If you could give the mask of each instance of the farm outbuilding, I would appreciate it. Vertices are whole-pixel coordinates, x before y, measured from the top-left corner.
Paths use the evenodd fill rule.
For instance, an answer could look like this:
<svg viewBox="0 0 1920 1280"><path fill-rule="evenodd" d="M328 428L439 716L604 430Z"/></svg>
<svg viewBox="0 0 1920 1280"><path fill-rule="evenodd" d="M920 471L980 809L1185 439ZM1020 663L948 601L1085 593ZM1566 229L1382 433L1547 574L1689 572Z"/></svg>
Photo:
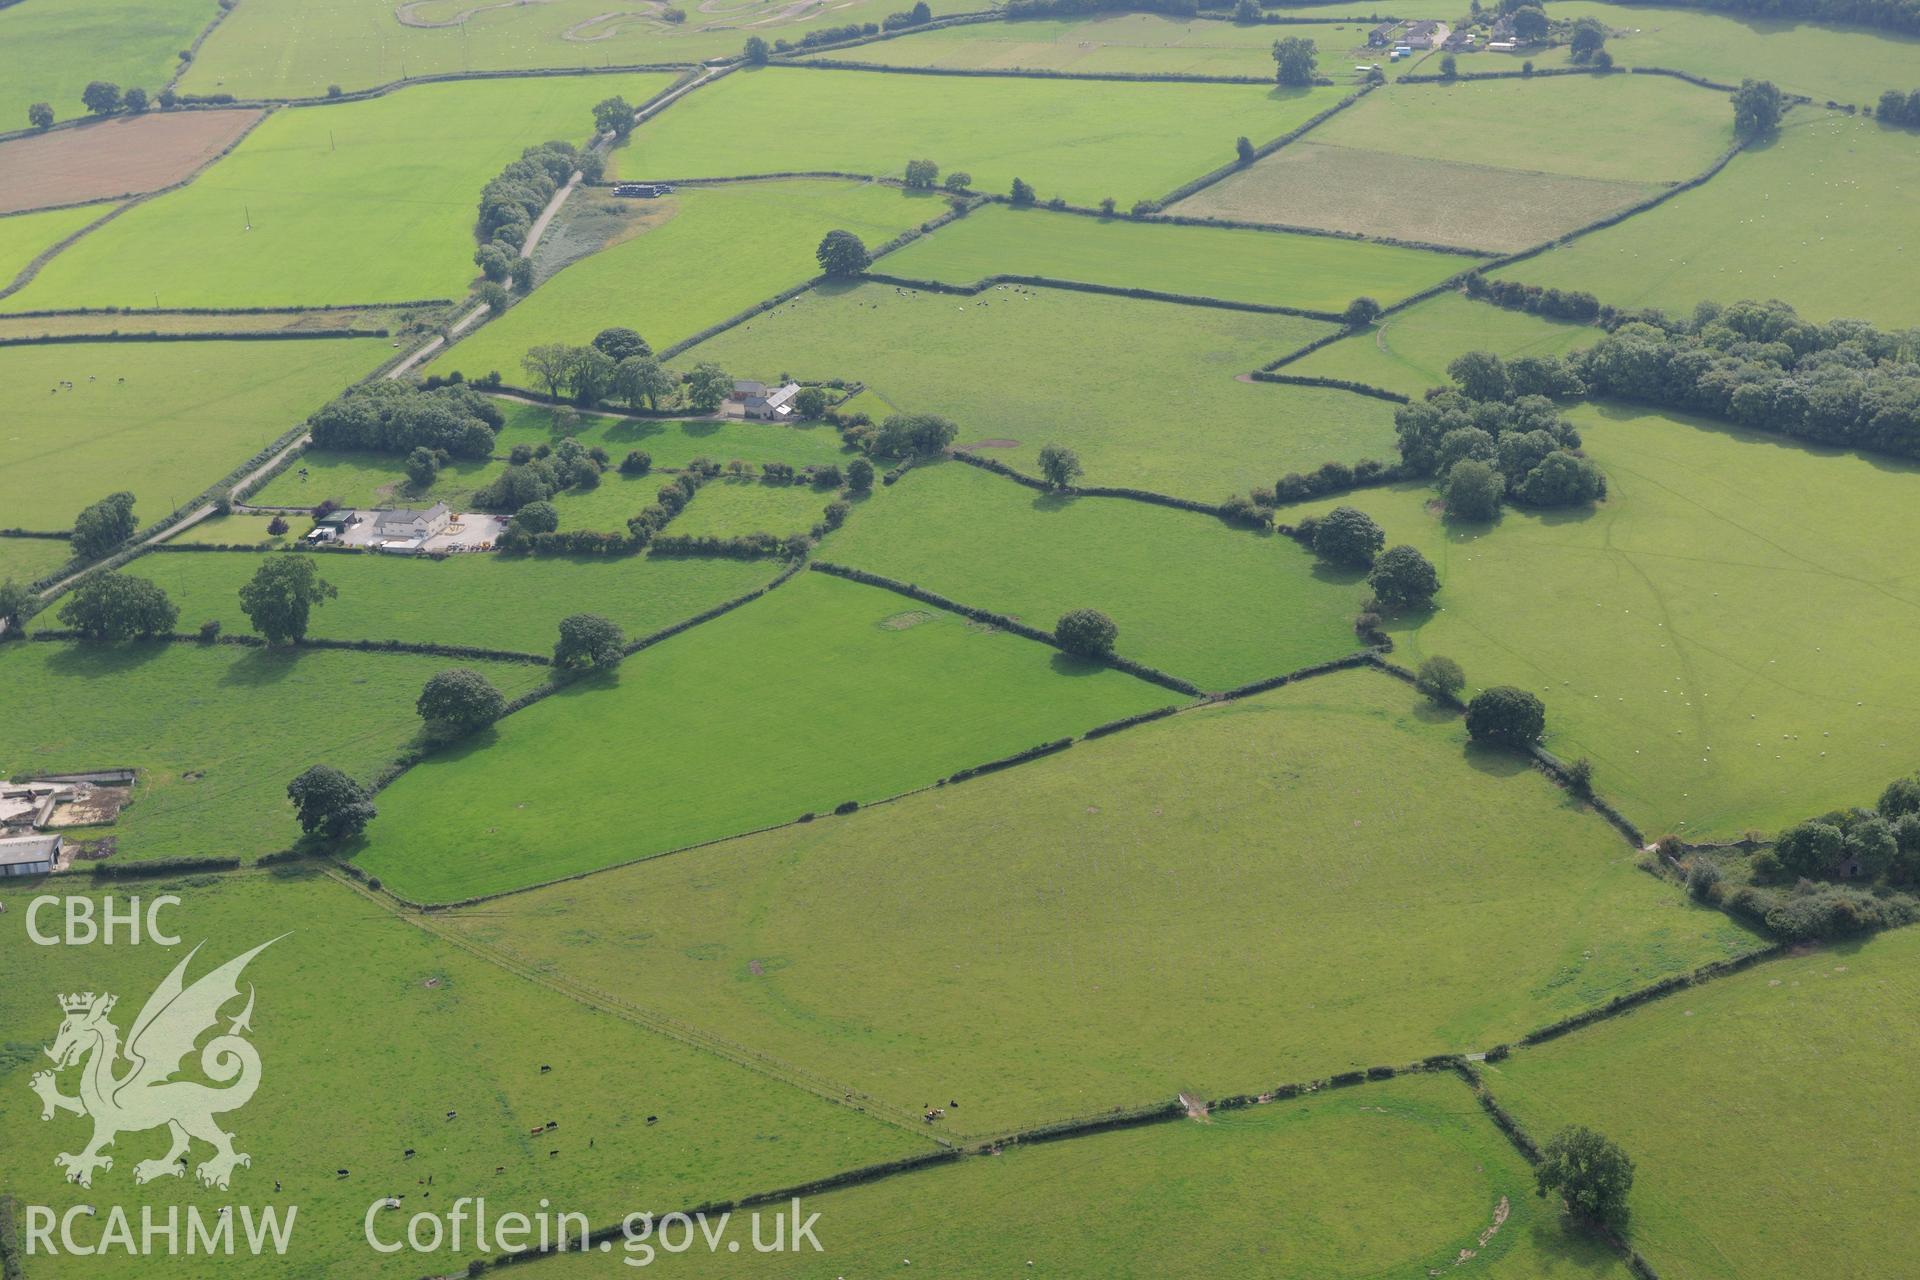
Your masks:
<svg viewBox="0 0 1920 1280"><path fill-rule="evenodd" d="M63 839L59 834L0 838L0 877L16 877L42 875L52 872L63 850Z"/></svg>

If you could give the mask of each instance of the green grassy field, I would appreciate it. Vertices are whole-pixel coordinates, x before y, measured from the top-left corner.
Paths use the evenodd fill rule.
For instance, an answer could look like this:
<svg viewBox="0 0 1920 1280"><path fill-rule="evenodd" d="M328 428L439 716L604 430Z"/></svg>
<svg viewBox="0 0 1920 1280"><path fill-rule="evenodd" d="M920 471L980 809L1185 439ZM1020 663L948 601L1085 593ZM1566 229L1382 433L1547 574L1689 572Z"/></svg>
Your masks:
<svg viewBox="0 0 1920 1280"><path fill-rule="evenodd" d="M705 485L670 526L671 534L729 537L764 531L783 537L792 534L805 535L822 516L823 508L836 498L836 490L805 485L772 485L753 479L720 478Z"/></svg>
<svg viewBox="0 0 1920 1280"><path fill-rule="evenodd" d="M1378 61L1394 79L1416 64L1414 59L1389 64L1379 49L1361 55L1373 22L1357 19L1319 23L1288 22L1283 33L1268 26L1135 13L1083 18L1041 19L957 26L817 55L821 58L888 65L983 69L1049 69L1082 73L1138 72L1272 77L1275 67L1270 48L1283 35L1314 40L1319 51L1318 73L1343 84L1352 77L1352 66Z"/></svg>
<svg viewBox="0 0 1920 1280"><path fill-rule="evenodd" d="M80 95L90 80L105 79L126 87L140 86L155 95L178 65L177 55L219 11L213 0L65 0L57 6L21 5L0 12L0 130L26 128L28 106L45 100L62 120L87 114Z"/></svg>
<svg viewBox="0 0 1920 1280"><path fill-rule="evenodd" d="M507 464L502 460L450 460L424 490L414 486L405 473L401 456L351 450L340 451L309 449L300 454L298 461L246 496L248 502L264 506L313 507L328 499L344 506L369 507L426 504L443 500L458 511L470 505L475 491L489 483Z"/></svg>
<svg viewBox="0 0 1920 1280"><path fill-rule="evenodd" d="M1471 267L1469 258L1318 236L1299 236L1238 229L1151 225L1122 220L1099 220L996 205L980 210L880 260L876 269L891 274L967 285L993 274L1026 275L1336 312L1363 294L1388 306Z"/></svg>
<svg viewBox="0 0 1920 1280"><path fill-rule="evenodd" d="M1893 328L1920 322L1905 263L1920 253L1905 211L1920 193L1920 150L1911 134L1802 107L1788 116L1778 139L1740 156L1710 182L1647 213L1496 274L1546 286L1586 290L1619 307L1659 306L1686 314L1701 300L1785 298L1810 319L1859 318Z"/></svg>
<svg viewBox="0 0 1920 1280"><path fill-rule="evenodd" d="M475 275L473 230L481 187L526 146L552 139L582 142L592 128L591 106L616 91L638 102L668 84L672 77L660 74L601 78L561 77L427 85L356 104L280 110L188 186L145 203L61 254L25 289L0 304L6 311L99 306L235 306L349 303L461 297Z"/></svg>
<svg viewBox="0 0 1920 1280"><path fill-rule="evenodd" d="M81 508L118 489L132 490L141 522L155 520L196 495L293 426L347 384L375 368L387 351L386 342L369 339L256 342L130 343L14 347L0 350L0 453L8 458L0 473L0 524L35 529L67 529Z"/></svg>
<svg viewBox="0 0 1920 1280"><path fill-rule="evenodd" d="M1615 75L1602 78L1583 76L1413 85L1371 94L1314 131L1315 143L1377 151L1412 158L1445 158L1500 168L1620 182L1678 182L1700 173L1733 142L1732 117L1724 95L1672 78ZM1584 123L1605 119L1607 128L1582 130Z"/></svg>
<svg viewBox="0 0 1920 1280"><path fill-rule="evenodd" d="M631 659L613 676L582 682L501 724L497 741L444 754L412 770L386 791L358 862L404 896L436 902L524 886L831 809L845 800L878 800L970 766L1171 701L1167 691L1014 636L981 630L952 615L910 616L912 602L886 591L807 573L758 601Z"/></svg>
<svg viewBox="0 0 1920 1280"><path fill-rule="evenodd" d="M719 0L694 10L688 21L675 25L645 7L610 12L597 0L555 0L537 5L476 6L468 0L429 0L414 5L387 0L259 0L244 13L233 12L209 40L182 85L187 92L234 92L243 96L321 95L331 83L354 89L389 83L406 76L524 68L597 68L688 62L737 54L749 34L794 40L810 30L881 20L899 9L898 0L859 0L831 6L807 6L796 14L789 0ZM931 0L936 15L977 8L977 0Z"/></svg>
<svg viewBox="0 0 1920 1280"><path fill-rule="evenodd" d="M107 833L118 838L117 858L252 857L288 847L300 834L283 788L311 763L327 762L364 779L392 760L420 729L413 702L429 676L452 665L477 665L511 698L543 681L547 669L528 665L459 663L436 657L327 651L271 653L256 649L188 644L103 646L35 643L7 645L0 657L0 774L134 767L142 771L134 802Z"/></svg>
<svg viewBox="0 0 1920 1280"><path fill-rule="evenodd" d="M313 611L311 636L328 639L387 640L468 646L544 654L551 651L560 619L575 612L595 612L611 618L634 637L648 634L755 588L772 577L776 569L751 562L654 559L638 556L613 558L519 557L468 553L441 561L376 554L322 554L314 559L320 573L339 594ZM229 633L249 634L251 626L239 604L238 592L263 563L263 556L249 552L150 555L135 561L127 571L160 584L180 609L185 630L207 619L218 619ZM35 620L52 626L50 613Z"/></svg>
<svg viewBox="0 0 1920 1280"><path fill-rule="evenodd" d="M226 515L215 515L194 525L169 539L169 543L204 545L237 546L287 547L312 527L311 517L287 516L288 533L276 535L268 531L276 516L234 513Z"/></svg>
<svg viewBox="0 0 1920 1280"><path fill-rule="evenodd" d="M1879 29L1746 15L1732 16L1685 9L1603 3L1598 0L1568 0L1555 6L1555 18L1567 21L1590 15L1605 23L1613 33L1607 47L1621 65L1677 68L1724 83L1737 84L1745 77L1769 79L1785 90L1821 101L1833 98L1869 106L1886 87L1908 88L1920 49L1920 39ZM1541 67L1565 63L1565 47L1534 55Z"/></svg>
<svg viewBox="0 0 1920 1280"><path fill-rule="evenodd" d="M697 92L639 129L615 156L621 177L683 178L822 169L898 178L909 158L933 158L945 171L966 170L978 189L1005 192L1016 176L1033 184L1042 200L1058 196L1086 206L1110 195L1127 207L1138 199L1153 199L1233 157L1233 138L1244 133L1259 143L1286 133L1338 100L1344 90L1171 83L1136 84L881 75L858 71L827 72L775 67L738 73Z"/></svg>
<svg viewBox="0 0 1920 1280"><path fill-rule="evenodd" d="M142 1274L171 1278L209 1274L417 1278L423 1271L462 1272L472 1247L433 1254L376 1254L361 1234L369 1204L393 1194L406 1206L376 1223L381 1239L400 1237L414 1212L447 1212L459 1196L485 1196L490 1212L578 1211L604 1227L629 1211L732 1197L922 1150L926 1141L507 974L320 873L291 872L141 883L139 894L177 893L183 901L161 917L183 940L178 946L36 947L11 923L0 946L0 1012L10 1041L0 1055L0 1137L9 1153L10 1193L58 1212L82 1203L125 1205L138 1230L139 1206L195 1208L212 1224L216 1196L253 1206L299 1207L286 1257L188 1257L183 1215L179 1256L166 1256L163 1243L137 1265ZM166 1130L123 1131L90 1190L64 1183L51 1155L83 1146L88 1122L68 1114L46 1123L28 1083L60 1025L59 991L113 991L121 1000L113 1019L124 1031L148 994L196 944L204 947L187 971L188 982L277 935L241 979L256 992L250 1038L262 1060L260 1092L221 1122L251 1159L224 1194L166 1176L135 1188L134 1164L165 1154ZM33 1276L96 1276L119 1260L68 1256L32 1258ZM77 1070L61 1073L63 1091L76 1092ZM196 1141L190 1158L197 1163L212 1149Z"/></svg>
<svg viewBox="0 0 1920 1280"><path fill-rule="evenodd" d="M1903 1226L1920 1206L1920 1178L1915 1172L1916 1131L1906 1067L1920 1048L1909 1011L1920 998L1920 933L1907 929L1770 963L1699 989L1686 991L1487 1069L1489 1087L1539 1137L1568 1122L1589 1124L1621 1144L1637 1163L1629 1237L1663 1275L1678 1280L1724 1280L1760 1274L1843 1274L1863 1280L1891 1280L1911 1273L1912 1247ZM1873 1187L1874 1212L1853 1213L1852 1187Z"/></svg>
<svg viewBox="0 0 1920 1280"><path fill-rule="evenodd" d="M1510 682L1535 690L1548 706L1548 747L1565 758L1590 757L1598 787L1653 836L1674 828L1694 839L1736 837L1749 828L1769 831L1840 805L1868 804L1920 754L1907 657L1899 641L1920 605L1909 585L1917 572L1901 532L1915 469L1903 464L1807 449L1771 437L1650 413L1582 407L1572 415L1609 482L1610 500L1591 514L1507 512L1498 525L1450 528L1425 510L1432 490L1422 487L1359 494L1349 499L1434 560L1444 584L1438 613L1424 622L1394 625L1396 660L1411 665L1436 652L1460 661L1474 687ZM1846 511L1846 520L1808 521L1805 511Z"/></svg>
<svg viewBox="0 0 1920 1280"><path fill-rule="evenodd" d="M1179 215L1346 231L1500 253L1512 253L1579 228L1659 192L1658 185L1532 173L1429 156L1400 156L1376 150L1329 146L1304 141L1290 145L1167 209ZM1409 190L1421 193L1417 201L1407 198Z"/></svg>
<svg viewBox="0 0 1920 1280"><path fill-rule="evenodd" d="M1475 1050L1678 969L1749 947L1749 934L1632 866L1632 853L1607 826L1512 757L1466 753L1459 718L1428 713L1411 689L1379 673L1330 675L1077 745L1054 757L887 805L488 903L456 918L472 939L515 956L908 1108L959 1099L941 1126L974 1135L1188 1093L1211 1098L1449 1050ZM633 902L649 903L645 934L632 929ZM442 817L467 799L441 792ZM413 822L393 836L418 849Z"/></svg>
<svg viewBox="0 0 1920 1280"><path fill-rule="evenodd" d="M874 247L917 223L947 212L945 202L930 196L910 196L894 188L859 182L781 181L686 189L669 198L675 208L664 223L566 268L502 317L489 322L438 359L434 371L461 370L474 377L498 369L511 385L535 386L520 364L528 347L551 341L585 344L602 328L619 324L639 330L656 349L664 348L819 273L814 251L822 236L836 228L850 230Z"/></svg>
<svg viewBox="0 0 1920 1280"><path fill-rule="evenodd" d="M1599 1243L1570 1236L1532 1194L1528 1167L1478 1112L1470 1093L1451 1077L1419 1076L1245 1111L1216 1113L1205 1123L1173 1122L1053 1144L1007 1147L1004 1153L807 1200L821 1215L823 1253L774 1260L695 1250L673 1261L693 1276L779 1276L807 1280L905 1270L959 1276L1046 1273L1207 1278L1256 1274L1277 1279L1445 1274L1455 1265L1465 1274L1544 1280L1623 1278L1627 1272ZM559 1280L607 1274L605 1262L576 1257L553 1264Z"/></svg>
<svg viewBox="0 0 1920 1280"><path fill-rule="evenodd" d="M108 204L95 204L66 209L56 209L0 217L0 288L6 287L40 254L66 237L106 214L112 206Z"/></svg>
<svg viewBox="0 0 1920 1280"><path fill-rule="evenodd" d="M72 552L68 541L6 537L0 539L0 582L15 581L24 584L34 581L56 570L71 558Z"/></svg>
<svg viewBox="0 0 1920 1280"><path fill-rule="evenodd" d="M1343 575L1321 573L1306 550L1276 535L1232 528L1212 517L1120 499L1050 497L964 464L950 462L918 469L862 507L821 549L825 558L918 585L969 605L1008 614L1045 629L1072 607L1099 607L1120 625L1119 652L1212 689L1224 689L1335 657L1359 647L1351 625L1366 589ZM705 500L710 485L687 511L690 517Z"/></svg>
<svg viewBox="0 0 1920 1280"><path fill-rule="evenodd" d="M1429 388L1448 384L1447 365L1462 352L1481 350L1492 351L1506 357L1559 355L1597 342L1602 333L1594 327L1539 317L1471 300L1459 293L1448 293L1426 300L1377 324L1373 330L1336 342L1280 369L1285 374L1359 381L1416 397Z"/></svg>
<svg viewBox="0 0 1920 1280"><path fill-rule="evenodd" d="M1328 460L1392 456L1391 404L1349 393L1245 383L1237 377L1330 331L1323 322L1042 289L997 288L971 300L869 284L824 287L693 348L684 360L712 360L740 376L773 377L784 369L800 377L860 379L897 409L944 413L957 421L960 445L1011 441L986 452L1031 472L1040 447L1053 441L1076 448L1087 470L1085 483L1136 486L1213 502L1293 470L1309 470Z"/></svg>
<svg viewBox="0 0 1920 1280"><path fill-rule="evenodd" d="M553 444L570 435L585 445L605 447L617 465L630 450L647 451L655 468L681 468L700 456L721 462L737 459L757 464L772 461L801 465L843 463L851 458L834 429L820 424L788 425L742 420L659 421L616 417L497 398L507 420L496 438L496 452L504 454L517 444Z"/></svg>

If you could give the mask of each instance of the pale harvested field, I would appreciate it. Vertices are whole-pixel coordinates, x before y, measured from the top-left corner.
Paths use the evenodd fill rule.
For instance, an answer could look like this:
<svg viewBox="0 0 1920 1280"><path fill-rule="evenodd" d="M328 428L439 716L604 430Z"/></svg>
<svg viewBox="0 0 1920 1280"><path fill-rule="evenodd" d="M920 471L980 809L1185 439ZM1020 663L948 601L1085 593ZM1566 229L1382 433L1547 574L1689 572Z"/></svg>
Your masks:
<svg viewBox="0 0 1920 1280"><path fill-rule="evenodd" d="M1514 252L1570 232L1658 192L1659 185L1530 172L1306 142L1290 145L1168 209L1179 215L1334 230L1495 252Z"/></svg>
<svg viewBox="0 0 1920 1280"><path fill-rule="evenodd" d="M262 113L254 110L192 110L150 113L0 143L0 214L144 193L182 181L234 143Z"/></svg>

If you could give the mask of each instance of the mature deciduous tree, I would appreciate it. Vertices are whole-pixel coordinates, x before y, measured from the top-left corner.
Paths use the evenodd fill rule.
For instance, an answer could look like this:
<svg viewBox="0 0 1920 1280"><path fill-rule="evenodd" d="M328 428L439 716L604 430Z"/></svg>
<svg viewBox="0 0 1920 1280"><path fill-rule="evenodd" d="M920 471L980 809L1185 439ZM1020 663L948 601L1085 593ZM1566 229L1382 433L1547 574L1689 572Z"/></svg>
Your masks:
<svg viewBox="0 0 1920 1280"><path fill-rule="evenodd" d="M829 277L846 278L857 276L869 266L870 258L867 248L857 235L843 229L834 229L825 235L816 248L816 258L823 273Z"/></svg>
<svg viewBox="0 0 1920 1280"><path fill-rule="evenodd" d="M1544 1198L1550 1190L1558 1192L1576 1216L1607 1226L1620 1226L1627 1217L1627 1197L1634 1180L1634 1165L1621 1148L1596 1132L1583 1126L1572 1126L1555 1133L1542 1150L1540 1162L1535 1166L1536 1193Z"/></svg>
<svg viewBox="0 0 1920 1280"><path fill-rule="evenodd" d="M85 508L75 519L70 542L77 557L90 560L109 554L123 545L131 538L137 527L133 510L135 499L130 491L118 491Z"/></svg>
<svg viewBox="0 0 1920 1280"><path fill-rule="evenodd" d="M173 629L179 613L162 588L145 579L119 573L100 572L83 579L60 609L58 620L90 640L115 641L166 634Z"/></svg>
<svg viewBox="0 0 1920 1280"><path fill-rule="evenodd" d="M302 831L338 840L358 835L378 812L369 793L345 773L328 765L313 765L288 785L287 794L294 803Z"/></svg>
<svg viewBox="0 0 1920 1280"><path fill-rule="evenodd" d="M1093 609L1077 609L1062 615L1056 624L1054 635L1056 642L1065 650L1086 657L1103 658L1111 655L1118 635L1117 626L1106 613Z"/></svg>
<svg viewBox="0 0 1920 1280"><path fill-rule="evenodd" d="M473 733L493 723L506 713L506 699L484 675L470 668L456 668L437 673L427 681L416 703L416 710L425 722L430 735L443 740Z"/></svg>
<svg viewBox="0 0 1920 1280"><path fill-rule="evenodd" d="M624 636L620 626L599 615L580 613L564 618L559 625L559 638L553 653L554 665L567 670L603 669L616 665L620 660Z"/></svg>
<svg viewBox="0 0 1920 1280"><path fill-rule="evenodd" d="M1511 686L1494 686L1479 693L1469 703L1466 722L1469 734L1475 741L1521 749L1525 749L1538 741L1544 732L1545 710L1540 700L1530 692Z"/></svg>
<svg viewBox="0 0 1920 1280"><path fill-rule="evenodd" d="M307 553L274 553L266 557L250 581L240 588L239 595L242 607L256 631L273 644L296 642L305 637L313 607L338 596L337 588L321 578L314 560Z"/></svg>

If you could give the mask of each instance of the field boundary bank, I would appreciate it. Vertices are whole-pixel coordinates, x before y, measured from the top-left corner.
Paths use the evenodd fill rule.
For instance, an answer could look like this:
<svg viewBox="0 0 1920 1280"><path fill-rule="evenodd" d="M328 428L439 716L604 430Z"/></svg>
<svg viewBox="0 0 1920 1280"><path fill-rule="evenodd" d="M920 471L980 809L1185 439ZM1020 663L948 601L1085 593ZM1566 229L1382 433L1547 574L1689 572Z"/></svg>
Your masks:
<svg viewBox="0 0 1920 1280"><path fill-rule="evenodd" d="M343 875L338 867L325 867L323 872L402 920L511 975L536 984L574 1002L605 1013L696 1050L725 1059L764 1078L771 1079L926 1139L935 1149L933 1155L950 1148L911 1113L839 1081L831 1080L753 1049L545 969L507 949L480 942L433 919L429 913L394 908L379 891L355 882L358 874Z"/></svg>
<svg viewBox="0 0 1920 1280"><path fill-rule="evenodd" d="M983 277L968 285L868 271L861 274L862 280L956 296L972 297L1000 285L1009 284L1122 297L1173 304L1263 314L1282 315L1337 324L1344 322L1338 313L1276 304L1239 301L1203 295L1178 294L1132 286L1115 286L1053 277L998 273Z"/></svg>
<svg viewBox="0 0 1920 1280"><path fill-rule="evenodd" d="M1590 788L1583 790L1577 785L1565 761L1536 742L1516 753L1525 757L1532 766L1577 802L1589 808L1606 822L1638 853L1647 845L1640 827L1609 801ZM1417 689L1417 673L1389 660L1383 655L1376 659L1375 664L1383 673ZM1456 696L1447 703L1455 710L1464 712L1465 706Z"/></svg>
<svg viewBox="0 0 1920 1280"><path fill-rule="evenodd" d="M1284 685L1371 664L1374 650L1365 650L1267 678L1217 694L1206 695L1092 726L1074 739L1050 741L1009 756L962 769L954 775L860 804L854 812L886 805L1058 753L1077 742L1091 741L1174 715L1280 688ZM810 812L803 816L704 840L535 883L444 902L429 903L409 898L383 884L379 892L406 910L428 914L462 910L568 883L573 883L667 857L679 855L783 829L848 815L829 812ZM364 880L366 873L342 858L334 863L346 875ZM551 694L537 689L510 706L510 711Z"/></svg>
<svg viewBox="0 0 1920 1280"><path fill-rule="evenodd" d="M204 44L238 5L222 3L216 5L216 12L195 36L181 56L177 60L176 67L162 87L162 92L177 92L178 84L195 64Z"/></svg>
<svg viewBox="0 0 1920 1280"><path fill-rule="evenodd" d="M1374 323L1449 291L1460 291L1469 277L1507 269L1571 243L1585 236L1608 229L1710 181L1747 148L1749 139L1737 140L1714 160L1707 169L1686 180L1667 187L1644 200L1617 211L1591 223L1511 254L1482 260L1475 266L1383 309ZM1348 335L1344 333L1318 339L1263 366L1259 372L1271 374Z"/></svg>
<svg viewBox="0 0 1920 1280"><path fill-rule="evenodd" d="M61 253L85 236L159 193L155 192L115 205L102 215L44 249L26 264L7 284L0 288L0 301L26 288L45 266Z"/></svg>
<svg viewBox="0 0 1920 1280"><path fill-rule="evenodd" d="M453 305L453 299L417 299L397 302L231 307L166 307L158 308L122 307L68 308L10 311L0 315L0 320L36 319L94 316L158 317L163 316L212 316L301 315L311 313L346 312L442 308Z"/></svg>
<svg viewBox="0 0 1920 1280"><path fill-rule="evenodd" d="M1327 228L1167 213L1162 211L1136 213L1118 208L1111 212L1091 207L1037 201L1022 210L1096 218L1105 221L1128 221L1151 225L1164 225L1247 231L1298 236L1307 236L1471 258L1484 262L1497 255L1465 247ZM980 193L983 202L1012 204L1010 196L994 193ZM1250 166L1235 164L1236 172Z"/></svg>
<svg viewBox="0 0 1920 1280"><path fill-rule="evenodd" d="M1216 517L1238 528L1250 527L1236 519L1225 507L1147 490L1123 487L1097 486L1055 488L1042 479L1023 473L1002 461L959 449L950 449L947 454L949 458L988 471L1033 490L1067 497L1120 498ZM1402 464L1382 465L1377 475L1342 486L1330 486L1284 504L1276 503L1274 509L1336 495L1383 487L1409 479ZM1250 376L1256 381L1267 381L1256 374ZM1276 524L1274 530L1284 533Z"/></svg>
<svg viewBox="0 0 1920 1280"><path fill-rule="evenodd" d="M394 80L333 96L325 94L243 98L226 94L199 95L181 94L174 110L216 108L297 109L371 100L421 85L475 81L566 77L605 77L640 74L685 73L702 69L702 62L683 62L615 65L597 68L589 67L512 69L430 73ZM12 135L0 135L3 142Z"/></svg>
<svg viewBox="0 0 1920 1280"><path fill-rule="evenodd" d="M1151 202L1156 212L1191 196L1202 190L1254 165L1309 133L1323 123L1360 101L1379 86L1372 84L1365 84L1288 132L1255 148L1252 157L1245 161L1235 161L1217 168L1175 188L1167 194Z"/></svg>
<svg viewBox="0 0 1920 1280"><path fill-rule="evenodd" d="M862 62L825 58L808 60L784 59L769 63L770 67L899 75L939 76L969 78L1029 79L1134 83L1192 83L1249 86L1273 86L1274 78L1246 75L1211 75L1202 73L1150 72L1078 72L1037 68L963 68ZM1333 81L1315 81L1321 87L1331 87ZM926 29L925 25L908 30L919 31Z"/></svg>
<svg viewBox="0 0 1920 1280"><path fill-rule="evenodd" d="M332 340L362 338L389 338L392 332L382 329L263 330L183 331L152 331L96 333L77 332L22 336L0 336L0 347L76 344L233 341Z"/></svg>
<svg viewBox="0 0 1920 1280"><path fill-rule="evenodd" d="M296 653L303 651L347 651L368 653L421 655L512 664L551 667L552 659L546 655L517 651L410 641L309 637L284 645L273 645L257 634L223 633L210 640L190 632L168 632L123 643L164 645L227 646ZM66 628L45 628L25 634L28 641L91 643L81 632Z"/></svg>
<svg viewBox="0 0 1920 1280"><path fill-rule="evenodd" d="M1466 1084L1489 1119L1530 1166L1541 1163L1542 1152L1538 1143L1519 1121L1499 1103L1471 1062L1461 1061L1454 1066L1455 1075ZM1630 1273L1639 1280L1661 1280L1659 1274L1647 1260L1612 1230L1588 1226L1590 1231L1604 1241L1621 1259ZM1570 1213L1563 1204L1562 1211Z"/></svg>
<svg viewBox="0 0 1920 1280"><path fill-rule="evenodd" d="M1060 652L1109 667L1142 680L1190 697L1206 697L1206 691L1190 682L1135 660L1116 655L1101 658L1072 654L1050 633L1020 622L1006 615L964 604L914 585L858 569L816 559L809 566L812 570L893 592L1045 645Z"/></svg>
<svg viewBox="0 0 1920 1280"><path fill-rule="evenodd" d="M1412 397L1367 383L1335 378L1283 374L1263 369L1255 371L1249 375L1254 381L1275 384L1341 390L1401 405L1412 403ZM1357 332L1341 336L1359 336Z"/></svg>
<svg viewBox="0 0 1920 1280"><path fill-rule="evenodd" d="M804 558L794 562L761 586L714 606L688 619L683 619L630 642L622 648L620 663L635 654L754 601L790 580L805 564ZM553 679L509 701L496 723L602 672L587 672ZM404 774L433 755L434 748L421 749L409 746L376 772L368 789L370 794L378 795ZM445 904L425 904L403 898L396 894L394 899L418 910L444 909ZM553 667L552 658L538 658L541 665Z"/></svg>

